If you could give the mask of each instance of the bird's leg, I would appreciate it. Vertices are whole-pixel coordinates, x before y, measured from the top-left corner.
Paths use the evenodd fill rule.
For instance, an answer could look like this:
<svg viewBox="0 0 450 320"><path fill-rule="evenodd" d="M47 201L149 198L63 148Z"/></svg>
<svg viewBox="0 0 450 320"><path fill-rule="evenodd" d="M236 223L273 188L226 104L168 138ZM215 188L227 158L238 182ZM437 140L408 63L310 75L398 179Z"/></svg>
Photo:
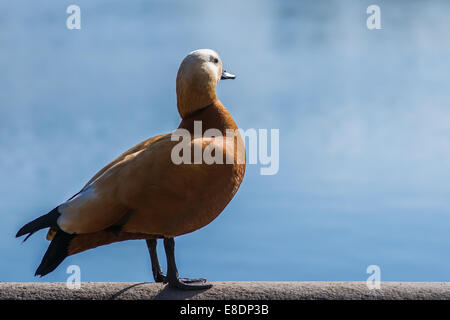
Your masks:
<svg viewBox="0 0 450 320"><path fill-rule="evenodd" d="M167 274L166 278L169 286L172 287L186 290L207 289L213 286L210 284L205 284L206 279L194 279L180 278L178 272L176 265L174 251L175 247L175 243L173 238L164 238L164 246L166 254L167 262Z"/></svg>
<svg viewBox="0 0 450 320"><path fill-rule="evenodd" d="M157 245L157 239L146 239L146 241L148 249L150 256L152 268L152 271L155 282L166 282L166 277L162 271L159 262L156 249Z"/></svg>
<svg viewBox="0 0 450 320"><path fill-rule="evenodd" d="M157 239L146 239L146 241L151 261L153 277L154 277L155 282L160 283L168 283L167 278L165 274L163 272L160 265L158 257L156 248L157 246ZM192 279L182 278L183 281L187 283L200 282L204 282L207 280L203 279Z"/></svg>

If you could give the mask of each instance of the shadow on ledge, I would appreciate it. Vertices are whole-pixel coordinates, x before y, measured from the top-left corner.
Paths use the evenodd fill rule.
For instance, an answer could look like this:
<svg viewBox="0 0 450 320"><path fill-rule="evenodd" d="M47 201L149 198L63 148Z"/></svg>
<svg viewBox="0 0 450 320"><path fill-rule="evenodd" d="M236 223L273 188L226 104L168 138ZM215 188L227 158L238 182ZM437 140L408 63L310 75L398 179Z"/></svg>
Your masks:
<svg viewBox="0 0 450 320"><path fill-rule="evenodd" d="M204 291L209 289L186 291L171 288L165 284L155 296L148 298L156 300L182 300L191 299L195 296ZM115 293L111 296L111 300L120 300L122 295L127 293L130 290L138 286L145 285L151 285L155 286L156 284L147 283L143 282L141 283L136 283L126 287L126 288L122 289Z"/></svg>

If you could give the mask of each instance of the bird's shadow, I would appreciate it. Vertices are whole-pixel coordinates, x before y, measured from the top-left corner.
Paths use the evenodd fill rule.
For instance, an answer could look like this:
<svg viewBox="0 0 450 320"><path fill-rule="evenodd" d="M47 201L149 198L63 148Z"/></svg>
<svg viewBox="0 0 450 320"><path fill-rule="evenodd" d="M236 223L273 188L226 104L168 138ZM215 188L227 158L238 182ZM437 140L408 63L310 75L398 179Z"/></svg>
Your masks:
<svg viewBox="0 0 450 320"><path fill-rule="evenodd" d="M155 295L149 299L156 300L182 300L191 298L209 289L209 288L204 289L192 290L182 290L174 288L170 288L167 284ZM137 283L120 290L115 293L111 296L111 300L115 300L119 298L123 294L135 287L148 284L152 284L152 282L140 282L142 283Z"/></svg>
<svg viewBox="0 0 450 320"><path fill-rule="evenodd" d="M137 283L120 290L116 292L116 293L111 296L111 300L115 300L121 295L131 289L137 286L139 286L147 283L148 282L144 282L140 283Z"/></svg>
<svg viewBox="0 0 450 320"><path fill-rule="evenodd" d="M152 299L157 300L183 300L191 298L199 294L208 290L209 290L209 288L194 290L183 290L174 288L170 288L167 284L163 289L159 291L157 295Z"/></svg>

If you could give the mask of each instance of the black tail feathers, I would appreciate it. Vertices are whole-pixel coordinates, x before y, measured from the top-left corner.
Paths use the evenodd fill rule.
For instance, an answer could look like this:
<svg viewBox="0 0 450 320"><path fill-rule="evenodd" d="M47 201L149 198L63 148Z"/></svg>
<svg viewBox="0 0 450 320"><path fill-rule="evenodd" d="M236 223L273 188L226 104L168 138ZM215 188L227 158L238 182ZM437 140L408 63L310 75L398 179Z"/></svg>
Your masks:
<svg viewBox="0 0 450 320"><path fill-rule="evenodd" d="M69 234L59 229L49 246L39 266L36 271L35 276L44 276L52 271L67 257L69 245L71 241L76 235L74 234Z"/></svg>
<svg viewBox="0 0 450 320"><path fill-rule="evenodd" d="M19 237L28 234L26 238L23 240L25 241L35 232L41 229L49 227L55 226L58 218L61 215L58 211L57 206L55 209L44 215L30 222L25 225L17 232L16 237Z"/></svg>
<svg viewBox="0 0 450 320"><path fill-rule="evenodd" d="M53 271L67 256L70 242L75 236L67 233L58 228L57 227L57 232L49 246L39 266L36 271L35 275L43 276ZM28 239L34 232L44 228L57 226L57 220L60 215L57 207L45 215L44 215L32 221L25 225L17 232L16 237L19 237L28 234L24 241Z"/></svg>

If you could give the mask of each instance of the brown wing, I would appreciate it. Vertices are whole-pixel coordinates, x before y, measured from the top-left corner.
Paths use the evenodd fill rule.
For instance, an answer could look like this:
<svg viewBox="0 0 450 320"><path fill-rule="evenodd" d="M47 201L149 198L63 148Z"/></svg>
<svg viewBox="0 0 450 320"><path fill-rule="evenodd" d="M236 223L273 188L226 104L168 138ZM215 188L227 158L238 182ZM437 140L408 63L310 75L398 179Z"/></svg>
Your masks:
<svg viewBox="0 0 450 320"><path fill-rule="evenodd" d="M142 150L156 140L160 139L162 137L166 135L160 135L158 136L152 137L138 144L122 154L103 168L92 177L81 190L82 191L90 184L94 181L106 171L129 155Z"/></svg>
<svg viewBox="0 0 450 320"><path fill-rule="evenodd" d="M59 207L61 216L58 220L58 225L65 231L71 233L86 233L98 231L108 227L120 220L130 209L120 203L115 196L117 185L113 180L118 176L119 171L131 163L139 153L148 148L156 141L164 137L166 135L160 135L148 139L140 143L122 154L94 175L78 193L73 196ZM56 230L50 229L47 235L47 240L52 240Z"/></svg>

